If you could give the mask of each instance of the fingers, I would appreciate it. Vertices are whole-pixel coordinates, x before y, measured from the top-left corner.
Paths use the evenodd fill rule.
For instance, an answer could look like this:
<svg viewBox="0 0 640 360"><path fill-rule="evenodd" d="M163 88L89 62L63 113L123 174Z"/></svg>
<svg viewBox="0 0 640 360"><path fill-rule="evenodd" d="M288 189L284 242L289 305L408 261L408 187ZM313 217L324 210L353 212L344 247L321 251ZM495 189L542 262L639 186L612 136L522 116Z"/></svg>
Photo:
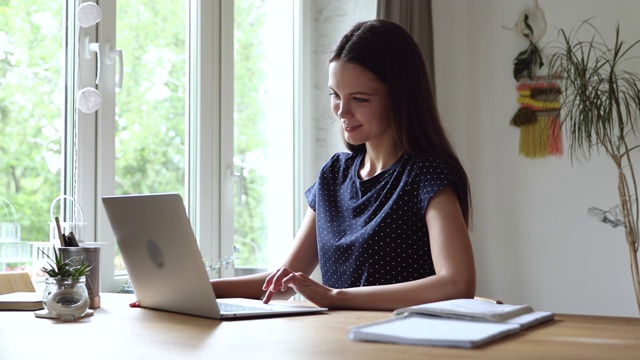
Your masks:
<svg viewBox="0 0 640 360"><path fill-rule="evenodd" d="M274 277L275 277L279 270L275 270L277 271L272 272L266 279L263 285L262 290L267 290L272 286Z"/></svg>
<svg viewBox="0 0 640 360"><path fill-rule="evenodd" d="M263 299L263 303L267 304L272 300L277 293L281 293L285 291L289 291L297 293L301 295L306 299L321 307L331 307L334 303L335 291L315 281L303 272L293 272L285 268L281 268L268 276L264 286L267 291Z"/></svg>
<svg viewBox="0 0 640 360"><path fill-rule="evenodd" d="M262 300L262 301L264 304L268 304L272 299L275 294L275 292L269 291L267 291L264 296Z"/></svg>
<svg viewBox="0 0 640 360"><path fill-rule="evenodd" d="M271 300L277 291L285 291L289 286L284 286L283 281L285 279L292 273L288 268L282 267L269 275L265 281L262 288L263 290L267 291L263 299L263 301L265 304L271 301Z"/></svg>
<svg viewBox="0 0 640 360"><path fill-rule="evenodd" d="M305 274L300 272L296 273L293 272L287 268L283 267L273 272L266 279L263 288L266 292L263 298L263 303L269 303L278 292L285 292L289 290L297 292L297 286L298 278L302 284L308 278Z"/></svg>
<svg viewBox="0 0 640 360"><path fill-rule="evenodd" d="M303 273L299 272L297 273L291 273L286 277L282 280L282 284L281 287L282 291L283 291L289 288L290 286L296 289L296 283L298 282L301 284L305 284L308 277Z"/></svg>
<svg viewBox="0 0 640 360"><path fill-rule="evenodd" d="M273 272L268 276L263 285L263 290L267 290L274 291L278 290L282 279L287 275L283 274L289 270L285 268L281 268Z"/></svg>

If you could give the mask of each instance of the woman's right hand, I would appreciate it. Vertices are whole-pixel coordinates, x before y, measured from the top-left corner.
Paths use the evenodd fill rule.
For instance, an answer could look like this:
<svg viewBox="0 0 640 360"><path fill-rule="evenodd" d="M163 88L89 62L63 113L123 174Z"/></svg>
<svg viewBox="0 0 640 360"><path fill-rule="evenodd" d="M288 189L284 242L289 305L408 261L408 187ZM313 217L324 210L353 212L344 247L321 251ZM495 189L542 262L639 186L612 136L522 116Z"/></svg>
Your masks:
<svg viewBox="0 0 640 360"><path fill-rule="evenodd" d="M285 285L283 287L283 281L293 273L292 271L285 267L281 267L270 274L266 279L262 287L262 290L266 291L262 301L266 304L272 300L276 294L278 294L277 299L288 299L296 293L293 289ZM283 293L279 296L278 292Z"/></svg>

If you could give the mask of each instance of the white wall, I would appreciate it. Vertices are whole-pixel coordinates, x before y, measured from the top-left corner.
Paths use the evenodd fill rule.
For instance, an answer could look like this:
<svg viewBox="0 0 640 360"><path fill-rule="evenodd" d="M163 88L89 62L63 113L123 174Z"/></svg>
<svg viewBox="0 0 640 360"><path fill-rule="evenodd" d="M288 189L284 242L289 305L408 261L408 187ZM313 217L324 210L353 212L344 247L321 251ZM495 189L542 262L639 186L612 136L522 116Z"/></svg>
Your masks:
<svg viewBox="0 0 640 360"><path fill-rule="evenodd" d="M312 85L307 94L308 103L306 107L313 126L314 153L312 159L313 164L310 176L306 180L306 186L310 186L316 178L320 168L336 151L346 151L342 143L341 138L339 123L330 108L330 99L328 87L328 70L327 59L333 47L340 39L356 22L375 18L376 12L376 0L316 0L312 1L304 1L311 21L311 27L308 39L311 43L309 47L309 55L310 61L306 64L313 69L309 83Z"/></svg>
<svg viewBox="0 0 640 360"><path fill-rule="evenodd" d="M615 169L607 158L597 156L589 163L572 165L568 156L535 160L526 159L518 155L519 130L509 126L509 120L517 109L515 83L511 75L513 58L528 44L502 26L512 27L523 8L535 5L533 0L433 0L436 80L439 108L444 122L470 175L474 202L474 222L472 233L478 276L478 294L498 298L511 303L529 303L537 309L566 313L630 316L638 316L629 270L628 254L622 230L611 228L586 217L586 209L592 205L607 209L617 203ZM312 21L306 36L305 64L310 67L303 96L307 105L303 120L311 127L312 149L303 183L305 188L314 180L321 165L334 152L343 150L335 120L329 108L325 59L333 44L356 21L375 17L375 0L325 1L305 1L306 11ZM596 16L593 22L609 37L617 21L629 40L640 39L640 25L636 19L640 12L640 2L632 0L575 0L549 1L542 0L538 2L546 15L548 29L540 45L555 40L558 28L573 29L581 20Z"/></svg>
<svg viewBox="0 0 640 360"><path fill-rule="evenodd" d="M474 205L474 223L472 235L478 273L478 294L500 298L509 303L530 303L534 308L558 312L629 316L638 316L629 268L629 256L622 229L613 229L586 216L587 208L593 205L606 209L618 203L615 168L608 158L595 156L589 164L571 164L568 154L558 158L531 160L518 155L519 130L508 125L517 108L515 82L511 75L513 58L528 45L513 32L503 29L503 25L512 27L523 8L534 5L535 1L513 0L433 0L436 80L439 108L445 125L450 132L470 176ZM594 22L609 39L616 22L620 23L623 35L630 42L640 38L640 1L549 0L539 2L547 18L548 30L539 44L543 45L557 38L557 28L571 30L582 20L595 16Z"/></svg>

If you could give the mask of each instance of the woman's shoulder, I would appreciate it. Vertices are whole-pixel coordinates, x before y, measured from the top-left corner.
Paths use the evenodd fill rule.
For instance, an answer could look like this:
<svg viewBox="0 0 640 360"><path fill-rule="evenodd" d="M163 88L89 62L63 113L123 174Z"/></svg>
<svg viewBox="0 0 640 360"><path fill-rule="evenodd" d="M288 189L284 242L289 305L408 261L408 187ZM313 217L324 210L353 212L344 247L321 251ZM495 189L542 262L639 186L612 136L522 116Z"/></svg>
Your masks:
<svg viewBox="0 0 640 360"><path fill-rule="evenodd" d="M335 166L343 166L347 164L352 164L358 158L357 154L349 152L337 152L329 158L326 162L324 167Z"/></svg>
<svg viewBox="0 0 640 360"><path fill-rule="evenodd" d="M407 167L417 170L432 170L436 171L441 170L448 171L449 167L446 160L442 155L436 154L412 155L407 154L405 155Z"/></svg>
<svg viewBox="0 0 640 360"><path fill-rule="evenodd" d="M417 156L413 155L405 155L405 166L404 171L406 178L410 179L414 182L429 184L435 182L451 182L455 176L449 163L444 156L437 154L426 154Z"/></svg>
<svg viewBox="0 0 640 360"><path fill-rule="evenodd" d="M321 167L319 173L320 176L324 176L338 173L346 173L350 171L354 164L358 156L358 155L348 152L337 152L330 157Z"/></svg>
<svg viewBox="0 0 640 360"><path fill-rule="evenodd" d="M338 161L347 161L355 159L358 157L358 154L351 152L336 152L331 158L331 159L335 159Z"/></svg>

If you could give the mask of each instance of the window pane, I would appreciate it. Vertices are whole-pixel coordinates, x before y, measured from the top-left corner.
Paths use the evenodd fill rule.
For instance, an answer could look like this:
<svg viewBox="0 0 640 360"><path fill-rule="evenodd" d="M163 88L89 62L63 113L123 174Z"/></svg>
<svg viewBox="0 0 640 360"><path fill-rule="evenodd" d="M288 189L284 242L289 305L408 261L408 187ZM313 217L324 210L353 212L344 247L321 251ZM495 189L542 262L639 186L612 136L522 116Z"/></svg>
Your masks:
<svg viewBox="0 0 640 360"><path fill-rule="evenodd" d="M274 0L240 0L235 2L234 15L234 159L236 177L234 223L234 244L239 251L236 255L236 275L246 270L264 269L278 262L293 234L293 7L292 1Z"/></svg>
<svg viewBox="0 0 640 360"><path fill-rule="evenodd" d="M29 269L31 265L31 242L44 242L49 240L50 204L60 194L63 163L62 144L65 128L65 94L64 79L65 53L63 24L65 8L63 1L37 0L31 1L0 1L0 104L0 195L0 271Z"/></svg>
<svg viewBox="0 0 640 360"><path fill-rule="evenodd" d="M186 1L127 0L118 2L117 13L117 46L124 51L124 85L116 94L116 174L115 193L120 194L179 192L185 199L185 172L187 113L186 109L187 17ZM124 266L118 253L115 260L116 271L124 271Z"/></svg>

